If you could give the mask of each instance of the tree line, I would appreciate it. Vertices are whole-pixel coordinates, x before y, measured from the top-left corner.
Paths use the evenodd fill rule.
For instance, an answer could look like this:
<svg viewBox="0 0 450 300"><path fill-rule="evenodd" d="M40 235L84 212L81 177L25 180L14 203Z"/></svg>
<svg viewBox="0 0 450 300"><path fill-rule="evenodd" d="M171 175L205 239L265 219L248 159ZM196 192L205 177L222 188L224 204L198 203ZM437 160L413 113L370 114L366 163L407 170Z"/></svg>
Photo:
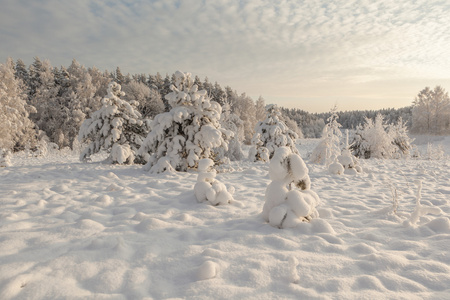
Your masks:
<svg viewBox="0 0 450 300"><path fill-rule="evenodd" d="M113 81L121 85L125 93L124 100L138 102L137 108L143 119L151 119L162 112L171 110L165 96L171 92L170 88L175 82L174 74L163 76L159 73L153 74L123 74L118 66L115 71L101 71L95 67L86 68L74 59L69 66L53 67L49 61L35 57L33 63L28 66L20 59L14 62L11 57L0 67L0 147L16 151L27 148L36 148L42 142L52 142L60 148L67 147L74 148L81 124L102 106L101 100L107 93L108 84ZM354 129L366 119L381 114L388 123L396 123L400 116L413 133L450 134L450 102L448 94L442 87L438 86L433 89L428 87L418 93L411 106L398 109L384 109L376 111L352 111L338 112L339 121L343 128ZM205 90L211 100L217 102L235 116L239 139L246 144L250 144L254 133L255 125L266 118L265 101L261 96L255 101L245 93L240 93L228 86L223 88L218 82L212 83L207 77L202 80L196 75L193 82L201 90ZM332 113L313 114L303 110L282 108L281 117L288 127L302 137L320 137L326 121Z"/></svg>
<svg viewBox="0 0 450 300"><path fill-rule="evenodd" d="M68 147L73 148L76 143L79 130L82 123L101 107L101 99L106 96L108 84L114 82L120 84L125 94L124 100L138 102L137 108L143 119L150 119L162 112L171 110L165 96L171 92L170 86L174 84L174 75L164 77L159 73L149 75L145 74L124 75L118 66L114 72L101 71L95 67L86 68L74 59L69 66L53 67L49 61L35 57L33 63L27 67L20 58L15 63L11 57L0 68L0 95L1 99L0 114L3 118L0 130L0 147L16 151L26 148L36 148L41 141L55 143L59 148ZM256 123L265 118L265 100L260 96L256 101L244 93L239 93L227 85L224 89L217 83L211 83L207 77L203 81L195 75L194 82L200 90L206 90L210 99L222 105L227 105L233 114L239 118L240 136L245 143L250 143Z"/></svg>

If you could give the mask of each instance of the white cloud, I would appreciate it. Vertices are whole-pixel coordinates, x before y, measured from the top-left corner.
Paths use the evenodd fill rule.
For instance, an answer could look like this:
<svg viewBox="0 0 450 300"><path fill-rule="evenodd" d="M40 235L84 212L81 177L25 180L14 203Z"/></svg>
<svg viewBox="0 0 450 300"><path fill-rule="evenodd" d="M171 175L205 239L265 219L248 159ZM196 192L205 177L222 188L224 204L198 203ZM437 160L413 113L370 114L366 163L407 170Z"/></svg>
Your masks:
<svg viewBox="0 0 450 300"><path fill-rule="evenodd" d="M139 73L173 72L177 69L191 72L256 96L262 94L269 101L285 98L313 98L319 95L334 102L335 98L347 96L338 87L345 85L371 88L370 82L396 80L450 78L450 21L450 5L439 1L342 0L330 2L286 0L282 1L262 0L239 1L225 0L206 1L194 0L119 1L57 0L41 1L4 0L0 12L0 57L3 61L9 56L31 62L33 56L50 59L53 65L68 65L73 57L85 65L112 70L119 65L124 72ZM378 93L368 91L360 96Z"/></svg>

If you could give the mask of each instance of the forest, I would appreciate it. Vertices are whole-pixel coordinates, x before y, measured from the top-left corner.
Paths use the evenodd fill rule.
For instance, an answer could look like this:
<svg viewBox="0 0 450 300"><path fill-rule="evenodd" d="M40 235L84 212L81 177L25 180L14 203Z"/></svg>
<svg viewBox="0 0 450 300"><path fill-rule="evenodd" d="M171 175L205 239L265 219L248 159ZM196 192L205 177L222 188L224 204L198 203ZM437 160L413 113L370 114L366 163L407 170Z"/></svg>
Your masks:
<svg viewBox="0 0 450 300"><path fill-rule="evenodd" d="M124 93L123 100L128 101L137 101L137 108L143 120L150 120L160 113L170 111L170 106L165 96L170 93L175 80L175 74L162 76L158 71L154 74L123 74L119 66L115 71L101 71L95 67L85 67L74 59L69 66L53 67L49 60L42 60L35 56L33 63L28 66L20 59L16 61L10 58L0 66L0 114L2 114L0 132L0 148L16 151L26 149L38 149L41 143L50 143L60 149L67 147L72 149L78 145L77 137L83 122L102 106L101 101L107 94L107 87L110 82L118 83ZM427 87L418 93L411 106L398 109L389 108L376 111L353 111L337 112L342 129L355 129L368 118L374 119L376 115L381 114L387 123L396 123L400 117L412 133L447 135L450 131L450 102L448 94L442 87L437 86L433 89ZM213 83L207 78L201 79L197 75L193 79L199 90L205 90L210 100L216 102L233 115L238 141L250 145L257 123L266 117L264 97L253 99L245 93L239 93L230 86L223 87L217 82ZM300 108L281 108L281 118L285 124L301 138L320 138L327 119L331 116L332 112L319 114L306 112Z"/></svg>

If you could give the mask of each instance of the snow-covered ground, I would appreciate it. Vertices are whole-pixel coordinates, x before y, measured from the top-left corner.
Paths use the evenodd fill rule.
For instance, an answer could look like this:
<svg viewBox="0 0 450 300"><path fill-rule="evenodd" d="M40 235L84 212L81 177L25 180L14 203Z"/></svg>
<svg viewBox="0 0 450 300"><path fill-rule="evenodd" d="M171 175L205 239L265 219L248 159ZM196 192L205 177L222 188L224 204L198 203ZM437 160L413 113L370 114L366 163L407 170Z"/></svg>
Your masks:
<svg viewBox="0 0 450 300"><path fill-rule="evenodd" d="M322 198L318 208L320 218L291 229L277 229L264 222L260 215L264 202L264 194L269 181L267 164L243 162L233 164L235 171L217 174L217 179L235 188L234 201L231 205L214 206L196 201L193 190L197 177L197 172L151 175L139 166L104 165L98 162L83 164L74 155L27 159L20 155L12 157L13 167L0 168L0 299L144 299L186 298L191 299L418 299L450 299L450 170L448 160L366 160L361 162L364 172L357 175L330 175L323 166L311 164L307 158L313 190ZM442 209L441 215L425 215L414 225L405 225L416 207L417 179L423 182L421 206ZM298 147L303 157L312 151L318 140L302 140ZM442 144L447 152L450 147L450 138L433 141ZM428 139L418 139L421 151L426 151ZM398 207L395 214L393 195L397 191Z"/></svg>

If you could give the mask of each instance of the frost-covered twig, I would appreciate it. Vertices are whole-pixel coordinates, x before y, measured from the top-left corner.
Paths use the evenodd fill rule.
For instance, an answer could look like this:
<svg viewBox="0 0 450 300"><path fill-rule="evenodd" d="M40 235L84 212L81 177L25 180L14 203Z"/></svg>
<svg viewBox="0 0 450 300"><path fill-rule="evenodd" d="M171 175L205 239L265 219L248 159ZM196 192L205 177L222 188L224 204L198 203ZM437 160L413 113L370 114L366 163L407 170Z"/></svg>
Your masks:
<svg viewBox="0 0 450 300"><path fill-rule="evenodd" d="M412 225L417 224L421 217L427 214L432 214L437 215L442 213L441 209L437 207L434 207L422 206L420 202L421 200L422 184L422 180L418 180L415 182L418 187L418 189L416 195L416 206L408 221L407 219L404 224L407 225Z"/></svg>
<svg viewBox="0 0 450 300"><path fill-rule="evenodd" d="M396 214L397 214L398 207L399 203L398 192L396 187L391 184L390 183L391 195L392 193L393 209L393 213Z"/></svg>

